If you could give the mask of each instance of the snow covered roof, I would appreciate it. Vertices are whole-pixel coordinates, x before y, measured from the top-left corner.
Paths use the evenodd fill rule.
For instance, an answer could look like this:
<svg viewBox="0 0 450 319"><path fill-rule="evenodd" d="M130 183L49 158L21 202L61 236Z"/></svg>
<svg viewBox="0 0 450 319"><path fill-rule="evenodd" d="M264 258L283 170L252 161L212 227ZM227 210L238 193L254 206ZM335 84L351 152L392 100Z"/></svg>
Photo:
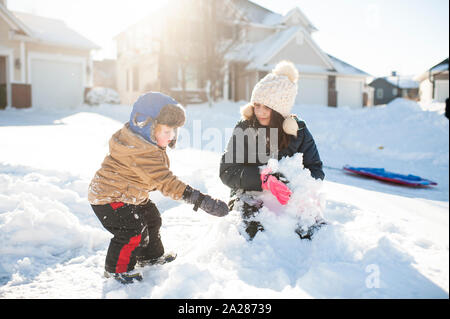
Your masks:
<svg viewBox="0 0 450 319"><path fill-rule="evenodd" d="M281 23L283 19L283 16L259 5L247 0L234 0L233 3L236 7L240 11L245 13L246 18L251 22L260 24L271 25L275 25Z"/></svg>
<svg viewBox="0 0 450 319"><path fill-rule="evenodd" d="M0 17L2 17L9 26L11 29L20 34L22 33L23 34L27 36L31 36L31 31L15 16L7 9L5 5L0 2Z"/></svg>
<svg viewBox="0 0 450 319"><path fill-rule="evenodd" d="M367 73L343 61L329 54L327 54L328 56L331 60L332 61L335 68L338 73L345 74L360 75L369 76L371 75Z"/></svg>
<svg viewBox="0 0 450 319"><path fill-rule="evenodd" d="M292 27L276 32L270 36L261 41L252 43L248 42L238 44L226 57L230 60L241 62L250 62L246 69L258 69L262 70L266 68L268 60L281 48L285 46L287 42L291 40L302 28L301 26L292 26Z"/></svg>
<svg viewBox="0 0 450 319"><path fill-rule="evenodd" d="M428 79L430 72L433 74L444 72L444 71L449 70L449 58L447 58L442 61L429 69L414 77L414 81L415 80L420 82L426 79Z"/></svg>
<svg viewBox="0 0 450 319"><path fill-rule="evenodd" d="M31 36L36 39L45 43L88 50L95 49L99 49L100 47L75 31L71 29L61 20L43 17L38 16L26 13L13 12L14 16L18 18L31 32Z"/></svg>
<svg viewBox="0 0 450 319"><path fill-rule="evenodd" d="M249 22L273 27L283 25L292 15L297 14L304 23L304 26L311 32L317 31L317 29L298 7L293 8L285 15L279 14L272 11L248 0L233 0L232 2L236 9L243 13L245 17Z"/></svg>
<svg viewBox="0 0 450 319"><path fill-rule="evenodd" d="M435 72L439 72L450 69L449 68L449 60L448 58L444 60L430 69L430 71Z"/></svg>
<svg viewBox="0 0 450 319"><path fill-rule="evenodd" d="M291 40L302 28L301 26L293 26L284 30L277 32L263 40L255 43L246 43L238 44L231 52L226 55L227 59L232 61L249 63L245 69L249 70L271 71L275 65L269 64L267 62L279 49L285 46L287 42ZM337 58L328 54L324 54L325 56L330 62L335 71L330 68L314 65L295 64L301 73L306 73L327 74L331 72L337 72L338 74L342 74L358 76L370 76L369 74Z"/></svg>
<svg viewBox="0 0 450 319"><path fill-rule="evenodd" d="M411 77L401 77L399 78L395 76L391 76L387 77L383 77L381 78L385 80L394 86L402 89L419 88L419 84L416 80L415 82Z"/></svg>

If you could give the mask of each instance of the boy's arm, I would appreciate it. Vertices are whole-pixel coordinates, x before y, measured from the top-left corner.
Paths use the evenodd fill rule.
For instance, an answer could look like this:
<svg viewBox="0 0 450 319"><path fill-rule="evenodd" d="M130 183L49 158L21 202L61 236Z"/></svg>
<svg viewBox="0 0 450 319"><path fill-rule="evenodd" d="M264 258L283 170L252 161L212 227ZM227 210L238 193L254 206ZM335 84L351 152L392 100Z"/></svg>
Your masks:
<svg viewBox="0 0 450 319"><path fill-rule="evenodd" d="M212 198L208 195L203 194L187 185L178 179L170 170L166 165L162 157L157 154L142 158L136 158L133 168L137 174L143 178L150 188L155 188L161 192L164 196L168 196L175 200L183 200L194 205L195 212L199 206L202 209L206 212L212 215L221 217L227 215L229 211L228 207L226 203Z"/></svg>
<svg viewBox="0 0 450 319"><path fill-rule="evenodd" d="M161 192L165 196L170 197L175 200L181 200L187 185L176 177L167 166L164 161L161 155L156 153L142 157L137 157L131 168L143 179L150 189L155 188Z"/></svg>

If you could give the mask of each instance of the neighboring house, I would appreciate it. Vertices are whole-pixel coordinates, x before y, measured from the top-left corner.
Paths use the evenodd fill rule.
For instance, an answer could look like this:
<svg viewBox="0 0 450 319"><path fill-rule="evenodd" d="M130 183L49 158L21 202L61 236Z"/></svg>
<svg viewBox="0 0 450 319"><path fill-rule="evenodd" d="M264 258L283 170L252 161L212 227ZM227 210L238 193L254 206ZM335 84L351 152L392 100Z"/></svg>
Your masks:
<svg viewBox="0 0 450 319"><path fill-rule="evenodd" d="M438 102L444 102L449 96L449 59L447 58L436 65L432 67L428 70L416 76L414 79L420 83L419 95L421 101L428 102L434 100Z"/></svg>
<svg viewBox="0 0 450 319"><path fill-rule="evenodd" d="M239 39L225 57L225 69L221 91L222 98L237 101L248 101L255 84L272 69L281 60L291 60L299 69L299 92L296 102L301 104L360 107L370 104L370 88L366 86L366 80L370 75L347 63L322 51L310 35L317 30L299 8L294 8L285 15L278 14L247 0L227 0L222 3L233 9L236 19L229 19L225 32L220 32L232 39ZM140 94L151 89L157 90L160 86L160 58L162 51L160 39L164 38L164 11L158 15L144 20L130 27L116 37L118 57L118 83L117 88L123 102L132 103ZM191 92L207 91L207 84L202 77L202 72L193 66L189 73L187 88ZM171 90L175 94L180 88L177 72L172 70L172 85ZM189 28L189 23L183 26Z"/></svg>
<svg viewBox="0 0 450 319"><path fill-rule="evenodd" d="M374 88L374 105L386 104L390 102L394 99L398 97L406 98L407 99L418 100L419 87L419 83L415 81L408 77L392 76L382 77L375 79L368 85Z"/></svg>
<svg viewBox="0 0 450 319"><path fill-rule="evenodd" d="M367 79L370 75L333 56L323 52L310 35L318 30L298 8L294 8L283 16L246 0L233 1L246 20L241 23L249 26L246 30L246 41L241 44L229 55L229 84L226 90L229 98L236 101L241 100L249 100L254 85L273 68L278 61L286 59L296 64L300 74L298 86L299 90L296 102L300 104L359 107L363 107L364 93L368 94L365 84Z"/></svg>
<svg viewBox="0 0 450 319"><path fill-rule="evenodd" d="M7 9L4 0L0 0L0 84L3 89L0 90L0 108L10 105L16 107L47 106L53 107L66 106L76 106L83 102L86 88L91 87L93 71L91 56L91 50L100 48L76 32L67 27L63 21L47 18L25 13L12 12Z"/></svg>
<svg viewBox="0 0 450 319"><path fill-rule="evenodd" d="M157 16L152 19L148 19L132 26L115 37L117 49L116 72L116 89L119 94L121 102L125 104L131 104L143 93L150 90L157 91L161 90L158 78L159 68L159 39L163 22L161 18Z"/></svg>

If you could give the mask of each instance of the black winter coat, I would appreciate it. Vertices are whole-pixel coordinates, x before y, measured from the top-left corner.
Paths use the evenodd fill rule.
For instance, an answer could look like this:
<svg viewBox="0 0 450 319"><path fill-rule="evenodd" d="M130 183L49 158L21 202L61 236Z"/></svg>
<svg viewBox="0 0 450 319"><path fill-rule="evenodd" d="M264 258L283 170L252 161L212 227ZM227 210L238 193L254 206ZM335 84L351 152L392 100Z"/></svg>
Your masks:
<svg viewBox="0 0 450 319"><path fill-rule="evenodd" d="M258 152L258 135L254 132L254 136L249 136L243 139L236 137L237 130L245 130L254 126L250 120L241 120L236 126L231 137L226 150L222 157L220 167L220 177L223 183L232 189L241 189L251 191L262 191L259 166L266 165L268 160L267 156L260 157L256 155L256 161L254 160L255 156L254 151ZM322 164L314 139L303 121L296 119L299 127L296 137L290 135L290 141L288 147L278 152L278 160L286 156L290 157L297 153L303 153L303 166L311 171L311 177L324 180L325 175L322 169ZM249 149L249 141L255 143L256 147ZM237 151L245 153L237 155ZM256 130L250 130L255 132ZM265 156L267 151L265 150Z"/></svg>

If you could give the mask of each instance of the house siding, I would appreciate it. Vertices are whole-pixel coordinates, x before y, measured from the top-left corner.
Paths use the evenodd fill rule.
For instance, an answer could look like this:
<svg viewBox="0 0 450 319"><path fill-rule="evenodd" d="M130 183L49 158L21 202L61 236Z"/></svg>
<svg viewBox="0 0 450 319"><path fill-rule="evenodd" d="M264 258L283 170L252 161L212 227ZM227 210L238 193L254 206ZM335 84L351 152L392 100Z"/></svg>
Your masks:
<svg viewBox="0 0 450 319"><path fill-rule="evenodd" d="M12 55L13 53L13 62L16 58L20 57L20 45L18 41L14 41L9 39L9 26L4 20L0 18L0 42L3 48L4 47L13 50ZM12 72L12 81L14 82L18 82L22 81L21 77L21 73L15 66L13 70L9 70L9 72Z"/></svg>
<svg viewBox="0 0 450 319"><path fill-rule="evenodd" d="M302 46L297 44L295 38L291 42L272 58L269 62L275 64L281 60L288 59L294 63L297 64L321 66L322 67L328 67L324 62L317 54L313 49L306 41L304 38Z"/></svg>
<svg viewBox="0 0 450 319"><path fill-rule="evenodd" d="M369 85L375 89L374 96L374 105L379 105L388 103L398 96L400 96L401 91L396 95L393 94L393 88L397 88L388 82L382 79L376 79ZM377 94L377 90L382 90L383 92L382 98Z"/></svg>

